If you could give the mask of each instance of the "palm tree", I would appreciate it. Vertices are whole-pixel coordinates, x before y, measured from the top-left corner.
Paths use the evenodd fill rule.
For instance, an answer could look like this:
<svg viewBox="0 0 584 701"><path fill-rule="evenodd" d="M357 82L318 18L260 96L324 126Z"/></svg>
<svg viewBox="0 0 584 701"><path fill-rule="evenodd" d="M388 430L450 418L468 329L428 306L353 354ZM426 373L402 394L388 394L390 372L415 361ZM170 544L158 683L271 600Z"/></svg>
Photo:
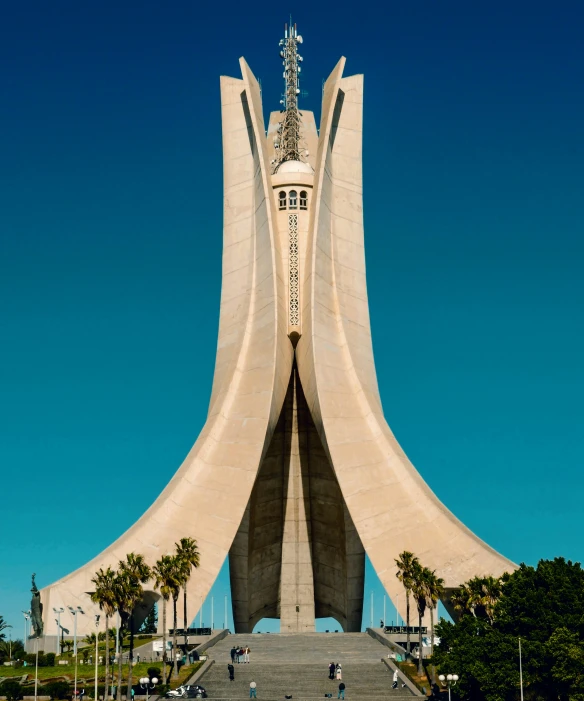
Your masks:
<svg viewBox="0 0 584 701"><path fill-rule="evenodd" d="M406 593L406 625L407 633L406 654L410 655L410 596L413 586L413 577L416 567L419 567L419 562L417 557L412 553L408 551L403 551L395 561L397 568L396 576L403 585Z"/></svg>
<svg viewBox="0 0 584 701"><path fill-rule="evenodd" d="M131 698L132 676L133 646L134 628L133 624L134 620L134 611L137 605L142 601L144 594L143 586L152 576L151 569L147 564L143 556L139 554L129 553L124 561L119 561L119 575L124 578L124 588L125 600L123 609L126 615L125 619L126 623L129 627L130 637L130 646L128 658L129 670L127 693L127 699Z"/></svg>
<svg viewBox="0 0 584 701"><path fill-rule="evenodd" d="M0 641L5 640L5 635L4 631L9 628L12 628L12 626L6 623L4 620L3 616L0 616Z"/></svg>
<svg viewBox="0 0 584 701"><path fill-rule="evenodd" d="M177 598L182 584L176 558L170 555L163 555L155 564L152 569L152 573L155 581L155 588L159 589L162 597L163 609L162 627L163 633L163 683L166 684L166 634L167 630L166 621L166 603L171 598Z"/></svg>
<svg viewBox="0 0 584 701"><path fill-rule="evenodd" d="M454 609L460 612L461 615L470 614L477 618L477 614L486 616L492 626L494 619L494 612L495 606L501 594L501 580L489 576L487 577L475 577L469 580L465 583L453 594L451 599Z"/></svg>
<svg viewBox="0 0 584 701"><path fill-rule="evenodd" d="M196 541L192 538L186 537L180 539L179 543L176 543L176 556L181 563L183 571L183 607L184 639L185 651L186 653L188 624L187 611L187 597L186 586L192 573L192 568L197 568L200 563L198 550ZM174 645L176 656L176 639ZM176 613L175 615L175 631L176 629Z"/></svg>
<svg viewBox="0 0 584 701"><path fill-rule="evenodd" d="M424 616L427 604L427 585L428 575L432 573L428 568L423 567L417 562L412 575L412 593L417 607L419 623L418 644L418 674L422 676L424 672L423 661L422 628L422 620Z"/></svg>
<svg viewBox="0 0 584 701"><path fill-rule="evenodd" d="M114 586L115 572L109 567L105 571L101 568L91 581L95 586L95 590L91 595L91 600L98 605L105 615L105 677L104 698L108 699L109 667L109 620L115 611L115 599Z"/></svg>
<svg viewBox="0 0 584 701"><path fill-rule="evenodd" d="M493 625L495 607L502 593L501 580L491 576L483 577L482 588L483 595L482 600L482 604L491 626Z"/></svg>
<svg viewBox="0 0 584 701"><path fill-rule="evenodd" d="M433 658L434 650L434 611L439 601L444 594L444 580L441 578L436 576L435 571L428 570L426 577L426 591L427 605L430 610L431 654L431 658ZM432 668L433 681L435 673L434 666Z"/></svg>

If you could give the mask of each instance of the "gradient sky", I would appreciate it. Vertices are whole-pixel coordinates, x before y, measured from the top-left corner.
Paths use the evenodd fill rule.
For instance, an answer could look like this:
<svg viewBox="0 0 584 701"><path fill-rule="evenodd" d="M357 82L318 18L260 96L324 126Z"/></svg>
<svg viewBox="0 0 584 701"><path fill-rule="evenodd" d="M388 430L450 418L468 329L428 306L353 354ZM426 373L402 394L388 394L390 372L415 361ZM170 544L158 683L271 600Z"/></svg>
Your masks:
<svg viewBox="0 0 584 701"><path fill-rule="evenodd" d="M581 561L584 442L584 243L584 63L582 2L393 2L258 4L106 0L93 2L5 2L0 27L0 56L3 77L0 116L0 459L3 531L0 537L0 612L20 634L33 570L42 587L93 557L135 521L158 495L182 461L204 423L212 379L219 307L222 233L222 179L219 74L238 75L238 57L244 55L262 82L265 112L278 107L282 85L278 40L290 9L303 35L303 106L320 114L321 84L341 54L347 56L347 73L365 73L364 195L368 278L375 357L386 418L409 456L441 500L478 535L515 562L562 555ZM382 589L368 566L364 623L369 624L369 595L374 590L376 621L381 613ZM217 610L229 588L225 568L213 588Z"/></svg>

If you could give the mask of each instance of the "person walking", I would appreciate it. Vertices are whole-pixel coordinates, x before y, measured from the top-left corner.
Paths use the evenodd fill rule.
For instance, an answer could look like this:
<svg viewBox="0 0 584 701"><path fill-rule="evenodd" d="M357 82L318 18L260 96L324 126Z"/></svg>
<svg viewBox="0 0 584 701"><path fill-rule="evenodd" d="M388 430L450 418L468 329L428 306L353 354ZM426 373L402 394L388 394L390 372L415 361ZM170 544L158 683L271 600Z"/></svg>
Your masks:
<svg viewBox="0 0 584 701"><path fill-rule="evenodd" d="M257 687L256 682L252 680L250 683L250 695L249 693L250 698L257 698Z"/></svg>
<svg viewBox="0 0 584 701"><path fill-rule="evenodd" d="M336 667L335 663L333 662L331 662L328 667L329 673L329 679L333 680L334 678Z"/></svg>
<svg viewBox="0 0 584 701"><path fill-rule="evenodd" d="M337 699L343 699L344 701L345 695L344 697L345 691L345 685L342 681L339 685L338 689L338 694Z"/></svg>
<svg viewBox="0 0 584 701"><path fill-rule="evenodd" d="M236 654L236 650L235 646L233 646L230 651L231 661L232 665L234 663Z"/></svg>
<svg viewBox="0 0 584 701"><path fill-rule="evenodd" d="M233 664L229 664L227 665L230 681L233 681L234 679L234 668Z"/></svg>
<svg viewBox="0 0 584 701"><path fill-rule="evenodd" d="M396 689L398 686L398 673L397 668L394 672L393 676L393 680L392 689Z"/></svg>
<svg viewBox="0 0 584 701"><path fill-rule="evenodd" d="M342 668L340 663L337 663L336 668L336 679L340 681L341 679L342 681Z"/></svg>

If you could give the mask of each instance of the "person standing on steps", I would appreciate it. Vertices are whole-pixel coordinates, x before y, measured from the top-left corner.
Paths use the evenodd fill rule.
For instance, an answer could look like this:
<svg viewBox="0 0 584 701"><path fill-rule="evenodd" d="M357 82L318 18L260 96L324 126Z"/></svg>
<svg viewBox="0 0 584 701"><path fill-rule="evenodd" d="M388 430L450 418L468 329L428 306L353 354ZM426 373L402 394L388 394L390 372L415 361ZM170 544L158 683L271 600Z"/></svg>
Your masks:
<svg viewBox="0 0 584 701"><path fill-rule="evenodd" d="M329 679L333 680L335 675L336 666L334 662L331 662L328 668L329 670Z"/></svg>
<svg viewBox="0 0 584 701"><path fill-rule="evenodd" d="M250 660L249 659L250 650L249 646L246 645L244 649L244 661L245 663L249 663Z"/></svg>
<svg viewBox="0 0 584 701"><path fill-rule="evenodd" d="M341 679L342 681L342 668L340 663L337 663L336 668L336 679L340 681Z"/></svg>
<svg viewBox="0 0 584 701"><path fill-rule="evenodd" d="M338 689L338 694L337 699L343 699L344 701L345 695L344 697L345 691L345 685L342 681L339 685Z"/></svg>
<svg viewBox="0 0 584 701"><path fill-rule="evenodd" d="M234 668L233 664L228 664L227 666L230 680L233 681L234 679Z"/></svg>
<svg viewBox="0 0 584 701"><path fill-rule="evenodd" d="M393 683L391 688L395 690L398 686L398 673L397 669L396 669L393 674Z"/></svg>
<svg viewBox="0 0 584 701"><path fill-rule="evenodd" d="M250 683L250 698L257 698L257 687L256 682L252 680Z"/></svg>
<svg viewBox="0 0 584 701"><path fill-rule="evenodd" d="M235 659L236 653L236 649L234 645L231 649L230 653L231 657L231 663L233 664Z"/></svg>

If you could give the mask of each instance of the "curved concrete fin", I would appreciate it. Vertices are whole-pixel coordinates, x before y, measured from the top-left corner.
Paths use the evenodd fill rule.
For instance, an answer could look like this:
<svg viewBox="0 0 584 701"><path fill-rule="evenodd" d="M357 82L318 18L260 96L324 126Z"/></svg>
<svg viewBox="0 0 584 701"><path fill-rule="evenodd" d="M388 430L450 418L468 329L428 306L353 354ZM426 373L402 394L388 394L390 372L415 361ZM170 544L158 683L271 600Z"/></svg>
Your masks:
<svg viewBox="0 0 584 701"><path fill-rule="evenodd" d="M394 600L403 590L396 577L395 559L402 550L410 550L445 579L446 586L453 587L475 575L497 575L516 566L488 546L463 525L436 497L407 458L385 421L378 390L372 349L365 272L361 165L363 76L342 78L336 68L327 82L315 178L314 206L307 260L303 314L303 335L296 350L299 373L314 420L328 453L349 511L362 542L386 590Z"/></svg>
<svg viewBox="0 0 584 701"><path fill-rule="evenodd" d="M111 546L78 570L42 590L46 636L56 635L56 627L51 608L81 604L87 615L97 611L87 595L92 589L91 579L99 568L115 565L130 552L142 553L151 565L162 555L173 551L175 542L186 535L195 538L199 546L201 565L193 574L188 586L191 614L196 613L199 602L205 598L223 564L244 514L262 458L270 442L285 395L292 366L293 350L287 338L281 277L281 263L273 230L272 193L267 184L265 137L258 84L246 64L242 62L243 80L222 77L221 84L224 160L224 244L220 323L215 374L208 418L197 441L168 485L148 511ZM94 630L93 616L80 617L78 632L82 635Z"/></svg>

